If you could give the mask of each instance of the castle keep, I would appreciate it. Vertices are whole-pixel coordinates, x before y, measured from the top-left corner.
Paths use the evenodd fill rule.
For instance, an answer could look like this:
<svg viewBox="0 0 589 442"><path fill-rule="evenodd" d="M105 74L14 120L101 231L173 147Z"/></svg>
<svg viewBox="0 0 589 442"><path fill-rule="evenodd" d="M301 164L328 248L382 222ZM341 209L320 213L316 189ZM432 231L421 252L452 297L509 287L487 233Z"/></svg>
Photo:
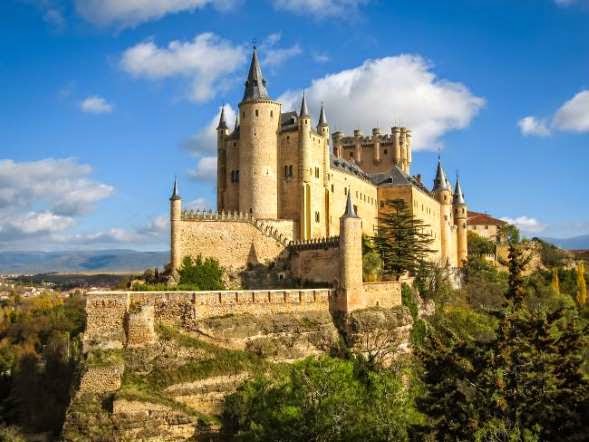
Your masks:
<svg viewBox="0 0 589 442"><path fill-rule="evenodd" d="M388 134L375 128L369 136L356 129L351 136L338 132L331 134L326 111L322 105L317 125L313 121L303 94L299 112L284 112L281 104L270 97L255 48L234 127L230 130L222 109L217 129L217 213L182 211L182 201L175 185L171 201L171 263L173 269L178 269L184 256L200 254L217 258L224 267L238 269L251 264L274 262L279 259L288 259L293 275L301 279L344 286L349 275L348 263L361 275L361 234L373 236L378 232L378 220L388 208L384 202L401 198L414 216L424 221L433 240L431 260L443 266L459 268L467 257L467 208L459 180L453 189L439 160L432 190L426 187L419 176L411 176L412 148L411 130L394 126ZM362 285L362 280L348 283Z"/></svg>

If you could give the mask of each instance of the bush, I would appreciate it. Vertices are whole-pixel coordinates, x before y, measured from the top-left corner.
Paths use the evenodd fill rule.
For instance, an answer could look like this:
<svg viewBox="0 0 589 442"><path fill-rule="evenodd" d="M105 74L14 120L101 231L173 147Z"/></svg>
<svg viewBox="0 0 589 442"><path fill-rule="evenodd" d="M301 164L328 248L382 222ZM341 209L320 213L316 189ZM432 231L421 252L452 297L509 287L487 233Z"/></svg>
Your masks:
<svg viewBox="0 0 589 442"><path fill-rule="evenodd" d="M468 256L482 256L491 254L495 254L496 250L496 244L492 241L491 241L472 231L467 231Z"/></svg>
<svg viewBox="0 0 589 442"><path fill-rule="evenodd" d="M187 255L183 260L182 265L178 272L180 276L179 286L190 287L196 290L221 290L225 288L223 281L223 275L224 271L217 260L211 257L207 257L203 261L203 257L200 255L195 259Z"/></svg>

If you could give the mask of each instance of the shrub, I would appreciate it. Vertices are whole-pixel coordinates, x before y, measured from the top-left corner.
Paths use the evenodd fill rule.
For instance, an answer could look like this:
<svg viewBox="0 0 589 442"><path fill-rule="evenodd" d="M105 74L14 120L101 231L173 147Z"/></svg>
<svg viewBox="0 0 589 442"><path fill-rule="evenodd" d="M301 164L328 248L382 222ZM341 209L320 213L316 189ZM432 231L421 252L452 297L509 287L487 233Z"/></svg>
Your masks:
<svg viewBox="0 0 589 442"><path fill-rule="evenodd" d="M180 278L179 285L187 288L189 287L195 290L220 290L224 289L223 276L224 271L217 260L211 257L204 258L200 255L195 259L187 255L183 260L182 265L179 271Z"/></svg>

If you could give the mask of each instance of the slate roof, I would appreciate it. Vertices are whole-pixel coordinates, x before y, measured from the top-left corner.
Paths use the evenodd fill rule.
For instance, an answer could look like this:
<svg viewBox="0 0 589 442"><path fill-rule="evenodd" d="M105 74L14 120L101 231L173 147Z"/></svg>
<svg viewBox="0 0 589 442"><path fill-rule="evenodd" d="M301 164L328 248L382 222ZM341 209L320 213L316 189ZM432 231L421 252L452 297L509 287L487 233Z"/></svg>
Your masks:
<svg viewBox="0 0 589 442"><path fill-rule="evenodd" d="M254 46L248 77L245 83L245 89L243 99L242 101L261 99L270 99L266 86L266 82L263 76L259 61L257 55L257 51Z"/></svg>

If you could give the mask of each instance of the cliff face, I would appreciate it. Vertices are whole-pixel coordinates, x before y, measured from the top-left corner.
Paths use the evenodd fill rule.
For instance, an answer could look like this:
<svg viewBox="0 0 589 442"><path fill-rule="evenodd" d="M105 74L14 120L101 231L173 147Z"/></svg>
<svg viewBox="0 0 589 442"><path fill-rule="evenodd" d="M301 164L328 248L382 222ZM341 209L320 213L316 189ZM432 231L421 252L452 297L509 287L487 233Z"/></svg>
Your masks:
<svg viewBox="0 0 589 442"><path fill-rule="evenodd" d="M250 377L282 369L292 362L306 357L341 351L341 346L346 345L366 354L376 351L390 359L393 354L406 347L407 330L411 325L411 318L406 308L400 306L392 309L375 308L354 312L353 316L333 318L328 308L318 303L316 308L294 309L287 311L260 310L233 314L213 314L202 317L186 314L174 318L156 313L163 308L157 305L129 306L122 323L124 336L104 321L104 306L96 317L109 333L97 334L90 323L87 330L93 334L93 341L86 339L87 353L79 388L69 408L63 430L63 439L67 441L155 440L160 441L193 440L223 440L220 431L224 397ZM119 309L120 304L110 303L112 308Z"/></svg>

